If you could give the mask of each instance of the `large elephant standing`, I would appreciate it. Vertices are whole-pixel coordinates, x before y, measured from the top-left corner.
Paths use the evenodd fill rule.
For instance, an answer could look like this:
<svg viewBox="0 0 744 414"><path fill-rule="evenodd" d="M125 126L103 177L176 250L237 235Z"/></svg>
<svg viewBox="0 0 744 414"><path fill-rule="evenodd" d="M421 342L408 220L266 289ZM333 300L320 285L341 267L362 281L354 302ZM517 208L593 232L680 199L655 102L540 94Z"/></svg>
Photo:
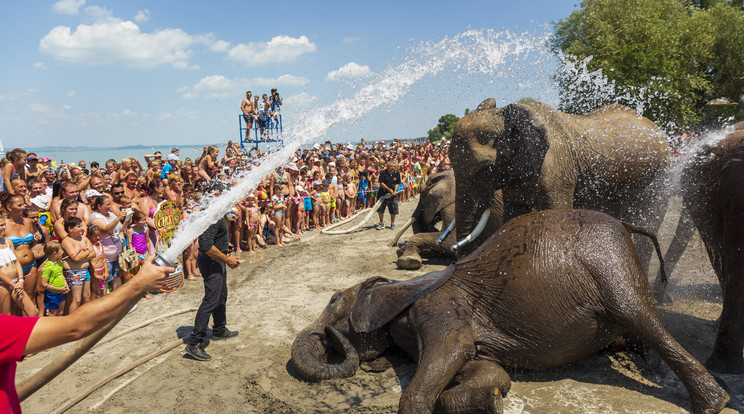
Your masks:
<svg viewBox="0 0 744 414"><path fill-rule="evenodd" d="M680 187L683 198L683 208L674 237L665 256L667 274L671 274L675 265L684 251L696 227L705 245L711 264L717 275L723 294L723 307L713 352L707 363L708 367L717 372L732 373L744 373L743 349L744 345L744 122L740 128L717 143L705 146L686 163L680 179ZM660 288L656 296L661 299L666 284L658 277L657 284ZM689 223L690 218L694 226Z"/></svg>
<svg viewBox="0 0 744 414"><path fill-rule="evenodd" d="M296 337L291 350L292 360L300 375L313 381L353 376L361 361L374 360L394 345L415 358L419 366L400 400L399 413L430 413L435 408L442 413L500 412L503 397L510 389L510 379L503 367L534 369L557 367L591 355L628 331L656 350L686 386L691 398L694 413L719 412L730 398L702 364L680 346L663 327L658 318L647 278L626 228L647 234L651 233L624 224L603 213L584 210L551 210L524 215L505 224L473 254L442 271L430 273L404 282L374 277L334 295L320 317Z"/></svg>
<svg viewBox="0 0 744 414"><path fill-rule="evenodd" d="M416 270L422 266L422 257L442 257L456 259L457 253L452 249L452 245L457 241L455 232L451 231L440 241L438 240L443 231L448 228L455 218L455 179L452 169L432 174L422 186L418 204L411 217L411 226L414 234L397 252L399 257L396 264L399 269ZM500 190L495 194L492 204L493 211L489 219L493 222L491 226L495 228L501 225L503 214ZM400 231L398 236L407 229L403 227ZM440 222L442 228L436 228Z"/></svg>
<svg viewBox="0 0 744 414"><path fill-rule="evenodd" d="M463 117L456 125L449 154L456 178L456 228L458 239L463 239L472 232L478 219L491 202L494 191L502 189L505 221L530 211L560 208L583 208L602 211L624 221L639 224L655 232L661 224L666 206L664 179L666 170L671 161L664 134L654 123L630 109L617 105L606 106L587 115L571 115L558 111L544 103L514 104L498 109L493 98L488 98L476 110ZM487 227L470 245L463 246L460 254L467 255L497 229ZM638 249L646 267L651 254L651 245L643 239Z"/></svg>

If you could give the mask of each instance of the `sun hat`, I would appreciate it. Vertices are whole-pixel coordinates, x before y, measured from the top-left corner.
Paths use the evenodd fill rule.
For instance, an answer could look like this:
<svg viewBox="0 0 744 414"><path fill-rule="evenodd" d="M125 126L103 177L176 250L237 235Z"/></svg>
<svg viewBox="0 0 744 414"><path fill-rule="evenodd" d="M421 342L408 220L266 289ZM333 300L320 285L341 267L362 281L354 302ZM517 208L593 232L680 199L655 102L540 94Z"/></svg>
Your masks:
<svg viewBox="0 0 744 414"><path fill-rule="evenodd" d="M329 166L335 167L336 165L336 163L335 162L331 162L330 161Z"/></svg>
<svg viewBox="0 0 744 414"><path fill-rule="evenodd" d="M178 161L180 161L179 157L176 154L172 153L170 154L168 154L167 159L169 161L173 160Z"/></svg>
<svg viewBox="0 0 744 414"><path fill-rule="evenodd" d="M90 198L96 196L102 196L103 194L97 190L93 189L89 189L85 191L85 196L86 198Z"/></svg>
<svg viewBox="0 0 744 414"><path fill-rule="evenodd" d="M330 184L330 182L329 181L324 179L322 182L322 185L327 186L331 185Z"/></svg>
<svg viewBox="0 0 744 414"><path fill-rule="evenodd" d="M301 185L297 185L295 188L296 191L301 193L306 191L304 189Z"/></svg>
<svg viewBox="0 0 744 414"><path fill-rule="evenodd" d="M38 162L38 157L36 156L27 156L26 160L28 161L31 160L37 160Z"/></svg>
<svg viewBox="0 0 744 414"><path fill-rule="evenodd" d="M71 162L67 164L67 166L69 169L73 169L75 168L79 169L80 167L76 164L73 162Z"/></svg>
<svg viewBox="0 0 744 414"><path fill-rule="evenodd" d="M289 170L295 171L299 171L299 169L296 164L295 162L291 162L287 164L286 168Z"/></svg>
<svg viewBox="0 0 744 414"><path fill-rule="evenodd" d="M321 185L321 181L317 180L314 180L313 183L314 186L318 186Z"/></svg>

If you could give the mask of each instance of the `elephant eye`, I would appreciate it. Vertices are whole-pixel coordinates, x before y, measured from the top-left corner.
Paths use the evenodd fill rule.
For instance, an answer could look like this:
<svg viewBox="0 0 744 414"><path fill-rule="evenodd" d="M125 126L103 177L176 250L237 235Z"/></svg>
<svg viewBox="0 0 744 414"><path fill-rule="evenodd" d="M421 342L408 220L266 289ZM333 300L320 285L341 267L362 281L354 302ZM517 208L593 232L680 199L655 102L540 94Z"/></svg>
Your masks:
<svg viewBox="0 0 744 414"><path fill-rule="evenodd" d="M340 293L342 292L336 292L332 297L330 301L330 304L333 304L338 301L342 294Z"/></svg>

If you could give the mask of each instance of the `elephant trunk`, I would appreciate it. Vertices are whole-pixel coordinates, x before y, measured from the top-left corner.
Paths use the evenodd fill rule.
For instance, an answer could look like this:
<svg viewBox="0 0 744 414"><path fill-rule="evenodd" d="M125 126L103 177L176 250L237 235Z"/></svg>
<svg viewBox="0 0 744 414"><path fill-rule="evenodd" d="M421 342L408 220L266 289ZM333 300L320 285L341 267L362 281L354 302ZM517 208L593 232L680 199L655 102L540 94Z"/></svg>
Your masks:
<svg viewBox="0 0 744 414"><path fill-rule="evenodd" d="M329 379L346 378L354 375L359 365L359 357L357 351L345 336L331 325L316 324L300 332L293 343L291 350L291 358L300 375L310 381L320 381ZM340 361L334 361L337 352L344 358Z"/></svg>
<svg viewBox="0 0 744 414"><path fill-rule="evenodd" d="M417 221L415 217L411 217L401 228L397 233L393 240L392 245L392 246L396 246L399 240L402 235L411 225Z"/></svg>

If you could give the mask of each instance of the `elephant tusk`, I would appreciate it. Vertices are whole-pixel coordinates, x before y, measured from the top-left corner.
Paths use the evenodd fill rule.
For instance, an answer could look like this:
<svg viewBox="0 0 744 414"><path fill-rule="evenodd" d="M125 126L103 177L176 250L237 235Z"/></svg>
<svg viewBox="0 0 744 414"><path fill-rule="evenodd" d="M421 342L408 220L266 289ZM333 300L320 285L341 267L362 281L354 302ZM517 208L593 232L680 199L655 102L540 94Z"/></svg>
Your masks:
<svg viewBox="0 0 744 414"><path fill-rule="evenodd" d="M411 217L402 227L398 232L392 242L392 246L394 247L398 244L399 239L402 235L417 219L413 217Z"/></svg>
<svg viewBox="0 0 744 414"><path fill-rule="evenodd" d="M454 229L455 225L455 220L453 219L449 226L444 230L436 240L437 244L441 244L450 232Z"/></svg>
<svg viewBox="0 0 744 414"><path fill-rule="evenodd" d="M485 227L488 219L490 215L490 209L486 209L481 216L479 221L474 229L468 236L461 240L451 246L452 250L456 251L460 248L468 244L478 237Z"/></svg>

